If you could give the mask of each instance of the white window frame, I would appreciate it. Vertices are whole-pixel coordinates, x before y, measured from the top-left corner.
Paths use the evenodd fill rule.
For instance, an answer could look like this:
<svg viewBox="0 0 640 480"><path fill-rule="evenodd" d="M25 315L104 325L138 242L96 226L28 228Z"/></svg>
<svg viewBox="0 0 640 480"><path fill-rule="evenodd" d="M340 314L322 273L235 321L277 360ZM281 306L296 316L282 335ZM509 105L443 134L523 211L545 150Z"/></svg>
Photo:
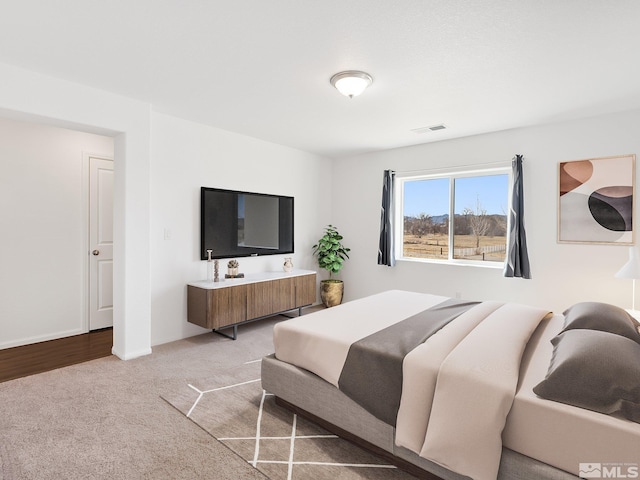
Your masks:
<svg viewBox="0 0 640 480"><path fill-rule="evenodd" d="M403 173L397 172L395 177L394 200L395 205L394 218L397 219L394 226L395 261L404 262L433 263L498 269L503 270L506 262L490 262L478 260L457 259L453 258L454 251L452 243L454 238L453 232L455 220L449 222L449 242L448 254L449 258L445 260L437 259L409 257L403 257L404 233L404 183L415 181L448 178L450 183L449 188L449 212L450 218L454 218L453 214L455 197L454 180L458 178L498 175L508 174L507 211L507 220L506 245L508 250L510 230L510 216L512 192L512 171L510 163L502 166L469 170L444 169L440 171L424 172L409 172Z"/></svg>

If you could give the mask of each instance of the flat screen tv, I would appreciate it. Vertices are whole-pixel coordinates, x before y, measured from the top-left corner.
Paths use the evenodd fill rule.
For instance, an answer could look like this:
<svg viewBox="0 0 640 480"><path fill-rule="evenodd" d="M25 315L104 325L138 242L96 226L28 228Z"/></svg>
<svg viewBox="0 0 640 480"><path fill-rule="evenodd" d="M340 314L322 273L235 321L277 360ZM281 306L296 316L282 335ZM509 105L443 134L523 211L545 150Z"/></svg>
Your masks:
<svg viewBox="0 0 640 480"><path fill-rule="evenodd" d="M224 258L269 255L293 253L294 249L294 201L293 197L201 187L201 260L207 260L207 250L212 250L212 258L217 259Z"/></svg>

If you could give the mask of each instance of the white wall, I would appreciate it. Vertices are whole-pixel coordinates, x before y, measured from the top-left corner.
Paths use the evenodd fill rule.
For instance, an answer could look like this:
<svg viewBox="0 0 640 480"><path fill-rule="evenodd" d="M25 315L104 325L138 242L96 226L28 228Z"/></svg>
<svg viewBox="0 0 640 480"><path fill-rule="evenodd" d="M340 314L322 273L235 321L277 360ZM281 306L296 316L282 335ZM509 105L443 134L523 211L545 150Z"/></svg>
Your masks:
<svg viewBox="0 0 640 480"><path fill-rule="evenodd" d="M453 296L459 291L463 298L483 300L488 299L516 301L561 311L573 303L588 300L609 302L631 309L631 281L613 278L615 273L628 259L628 248L623 246L560 244L556 243L558 162L640 152L640 111L623 113L539 127L525 128L368 154L337 161L334 169L332 221L345 236L345 244L351 248L351 259L340 274L345 281L345 298L349 300L391 288L397 288ZM377 265L377 250L383 170L409 171L450 166L509 161L517 153L524 154L525 201L525 219L533 279L504 279L500 270L425 263L401 262L394 268Z"/></svg>
<svg viewBox="0 0 640 480"><path fill-rule="evenodd" d="M0 63L0 117L16 118L110 136L115 138L114 161L114 341L113 352L121 358L127 359L150 353L150 290L149 225L150 105L107 92L39 74Z"/></svg>
<svg viewBox="0 0 640 480"><path fill-rule="evenodd" d="M296 196L296 250L294 261L297 268L315 268L310 253L312 245L330 219L331 200L329 194L332 163L325 158L158 114L152 114L150 105L96 89L35 73L0 63L0 117L27 121L101 134L114 138L114 353L124 359L151 353L152 346L205 331L186 323L186 281L204 277L204 264L196 259L199 230L197 193L202 185L286 194ZM240 261L244 271L248 273L281 268L283 258L263 257ZM172 238L164 241L164 229L170 229ZM151 149L154 164L151 172ZM150 294L153 280L153 300ZM153 206L151 200L153 182Z"/></svg>
<svg viewBox="0 0 640 480"><path fill-rule="evenodd" d="M275 144L182 120L164 114L152 113L151 217L151 336L153 345L206 332L206 330L187 322L186 286L188 282L206 278L206 262L199 260L200 224L200 190L202 186L284 195L295 197L295 252L292 256L295 268L316 269L311 247L321 235L324 225L330 222L331 198L326 186L330 184L333 164L331 160ZM282 270L285 254L252 258L239 258L241 273ZM226 262L220 260L221 273L226 272Z"/></svg>
<svg viewBox="0 0 640 480"><path fill-rule="evenodd" d="M4 348L86 332L86 313L83 303L85 294L86 240L88 233L86 222L86 194L83 190L83 176L89 172L83 168L83 155L90 153L113 157L113 139L109 137L0 118L0 213L2 233L0 243L0 348Z"/></svg>

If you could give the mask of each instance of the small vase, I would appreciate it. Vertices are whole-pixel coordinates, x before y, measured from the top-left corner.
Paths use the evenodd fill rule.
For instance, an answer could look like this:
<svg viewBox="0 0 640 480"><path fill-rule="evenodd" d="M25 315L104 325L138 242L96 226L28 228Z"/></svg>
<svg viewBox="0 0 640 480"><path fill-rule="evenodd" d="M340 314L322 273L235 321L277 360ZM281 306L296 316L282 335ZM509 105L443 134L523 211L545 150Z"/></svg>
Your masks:
<svg viewBox="0 0 640 480"><path fill-rule="evenodd" d="M234 277L238 275L238 267L229 267L228 270L228 275Z"/></svg>
<svg viewBox="0 0 640 480"><path fill-rule="evenodd" d="M293 267L292 258L285 258L283 269L287 273L292 271L293 269Z"/></svg>

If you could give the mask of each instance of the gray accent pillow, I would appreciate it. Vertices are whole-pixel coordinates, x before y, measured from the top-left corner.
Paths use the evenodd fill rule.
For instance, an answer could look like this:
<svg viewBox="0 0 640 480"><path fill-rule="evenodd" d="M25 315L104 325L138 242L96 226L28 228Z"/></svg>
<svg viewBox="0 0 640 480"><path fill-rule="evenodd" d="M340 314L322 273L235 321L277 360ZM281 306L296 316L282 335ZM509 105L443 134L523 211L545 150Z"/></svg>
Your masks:
<svg viewBox="0 0 640 480"><path fill-rule="evenodd" d="M574 305L564 312L565 318L565 326L561 333L573 329L582 329L597 330L616 334L631 339L640 345L640 333L638 329L639 325L637 321L627 313L624 309L610 304L595 302L583 302Z"/></svg>
<svg viewBox="0 0 640 480"><path fill-rule="evenodd" d="M543 398L607 414L617 413L634 422L640 423L640 345L619 335L594 330L578 329L561 333L551 341L554 346L554 351L546 378L533 388L534 393Z"/></svg>

